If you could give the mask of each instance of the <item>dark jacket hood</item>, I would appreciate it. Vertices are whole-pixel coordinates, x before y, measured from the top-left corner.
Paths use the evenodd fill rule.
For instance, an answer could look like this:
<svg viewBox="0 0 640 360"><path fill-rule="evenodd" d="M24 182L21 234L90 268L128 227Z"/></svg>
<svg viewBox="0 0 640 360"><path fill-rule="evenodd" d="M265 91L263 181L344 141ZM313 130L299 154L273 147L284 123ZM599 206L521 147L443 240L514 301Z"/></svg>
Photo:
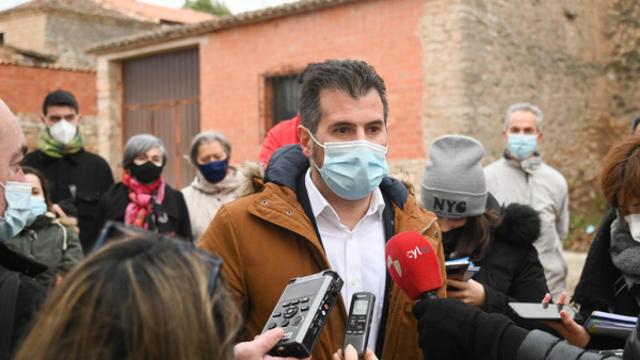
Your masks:
<svg viewBox="0 0 640 360"><path fill-rule="evenodd" d="M265 176L265 181L270 182L289 187L297 194L298 179L305 174L310 165L308 158L302 152L302 148L297 144L292 145L287 145L280 148L274 152L270 160ZM385 177L380 184L380 188L384 195L386 196L398 206L402 208L409 195L407 187L399 180L389 177Z"/></svg>
<svg viewBox="0 0 640 360"><path fill-rule="evenodd" d="M495 202L493 206L498 206L501 216L501 222L495 230L494 235L495 241L505 242L517 247L526 246L530 246L539 238L541 230L541 220L538 212L528 205L512 203L505 207L500 208L495 199L490 194L490 198ZM491 203L490 199L487 203Z"/></svg>

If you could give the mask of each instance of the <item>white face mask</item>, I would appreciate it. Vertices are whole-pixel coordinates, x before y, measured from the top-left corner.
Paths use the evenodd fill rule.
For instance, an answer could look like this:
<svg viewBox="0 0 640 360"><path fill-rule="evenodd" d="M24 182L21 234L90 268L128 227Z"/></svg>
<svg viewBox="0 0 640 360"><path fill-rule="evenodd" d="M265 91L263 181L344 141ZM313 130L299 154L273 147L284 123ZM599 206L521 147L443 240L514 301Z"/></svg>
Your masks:
<svg viewBox="0 0 640 360"><path fill-rule="evenodd" d="M77 127L73 124L65 120L61 120L56 123L50 126L49 127L49 132L54 139L65 145L69 144L75 136L77 132Z"/></svg>
<svg viewBox="0 0 640 360"><path fill-rule="evenodd" d="M630 230L630 233L632 237L635 241L640 242L640 214L631 214L624 217L627 223Z"/></svg>

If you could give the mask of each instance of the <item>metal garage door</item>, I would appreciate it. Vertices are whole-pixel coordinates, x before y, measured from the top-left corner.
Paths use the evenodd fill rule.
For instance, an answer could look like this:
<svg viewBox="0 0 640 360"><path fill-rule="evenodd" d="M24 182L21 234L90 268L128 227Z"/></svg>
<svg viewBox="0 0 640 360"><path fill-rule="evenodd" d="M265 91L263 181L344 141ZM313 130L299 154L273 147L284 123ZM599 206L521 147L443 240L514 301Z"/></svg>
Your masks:
<svg viewBox="0 0 640 360"><path fill-rule="evenodd" d="M188 184L195 174L195 170L183 156L187 154L192 137L198 133L200 128L199 99L199 63L198 48L168 53L126 61L123 65L124 99L124 141L134 135L142 133L150 133L162 139L166 146L169 160L164 171L165 179L174 187L179 189Z"/></svg>

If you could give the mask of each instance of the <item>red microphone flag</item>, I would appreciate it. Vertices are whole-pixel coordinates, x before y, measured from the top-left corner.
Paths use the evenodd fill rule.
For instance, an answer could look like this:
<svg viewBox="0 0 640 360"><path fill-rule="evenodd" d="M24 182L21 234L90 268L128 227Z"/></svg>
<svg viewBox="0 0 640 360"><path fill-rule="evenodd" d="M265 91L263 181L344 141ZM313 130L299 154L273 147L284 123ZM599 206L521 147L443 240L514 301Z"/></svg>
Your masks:
<svg viewBox="0 0 640 360"><path fill-rule="evenodd" d="M418 299L424 294L439 289L442 285L442 277L437 256L430 242L417 232L413 231L405 231L395 235L386 243L385 252L387 269L392 279L407 296L414 300Z"/></svg>

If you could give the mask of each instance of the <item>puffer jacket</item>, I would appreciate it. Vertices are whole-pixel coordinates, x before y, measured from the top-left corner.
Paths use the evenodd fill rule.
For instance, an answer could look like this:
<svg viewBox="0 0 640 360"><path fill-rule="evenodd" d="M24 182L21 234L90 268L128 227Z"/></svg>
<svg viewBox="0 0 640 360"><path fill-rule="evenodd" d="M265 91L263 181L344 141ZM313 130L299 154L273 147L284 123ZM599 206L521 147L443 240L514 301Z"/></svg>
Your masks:
<svg viewBox="0 0 640 360"><path fill-rule="evenodd" d="M24 229L15 237L6 241L6 245L14 251L47 266L47 270L34 277L39 283L46 287L55 285L56 275L63 275L69 271L82 260L84 256L79 238L76 232L64 225L50 213L47 213L38 217L34 223Z"/></svg>
<svg viewBox="0 0 640 360"><path fill-rule="evenodd" d="M245 190L252 193L233 202L223 205L198 245L224 259L222 270L225 282L237 299L245 316L246 338L251 339L262 330L289 279L316 273L331 267L316 231L304 182L304 175L310 165L298 145L283 147L273 155L265 179L255 174L249 178L251 182ZM446 296L443 251L440 232L435 215L419 207L412 193L400 182L391 178L385 178L380 186L386 204L383 214L386 240L400 231L413 230L424 234L437 252L441 264L440 271L443 278L443 285L437 294L442 297ZM417 344L416 321L411 312L413 302L392 283L387 275L383 313L376 351L385 360L403 360L422 359L423 355ZM330 314L313 352L313 359L330 359L335 351L341 348L344 339L347 314L344 300L340 297L337 306Z"/></svg>
<svg viewBox="0 0 640 360"><path fill-rule="evenodd" d="M513 203L501 209L496 200L490 194L487 206L501 216L501 223L492 232L492 242L483 257L474 263L482 268L473 278L484 286L486 297L485 311L501 313L524 325L507 304L511 302L540 302L548 291L544 270L538 258L538 254L533 244L540 235L540 218L537 212L527 205ZM445 234L445 253L456 244L450 244Z"/></svg>

